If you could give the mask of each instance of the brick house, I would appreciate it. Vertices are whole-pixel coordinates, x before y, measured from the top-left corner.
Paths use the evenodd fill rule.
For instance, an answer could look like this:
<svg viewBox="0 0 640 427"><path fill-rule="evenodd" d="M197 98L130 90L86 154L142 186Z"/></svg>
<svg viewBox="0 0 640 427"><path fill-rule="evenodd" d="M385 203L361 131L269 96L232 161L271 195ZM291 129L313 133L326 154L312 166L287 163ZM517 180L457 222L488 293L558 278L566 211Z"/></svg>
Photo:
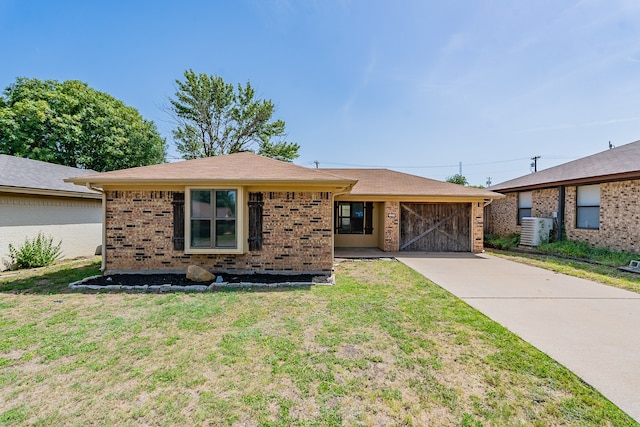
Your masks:
<svg viewBox="0 0 640 427"><path fill-rule="evenodd" d="M0 271L9 264L9 243L19 247L23 244L26 238L33 239L40 232L53 238L56 245L60 241L64 259L84 256L93 256L101 243L102 215L102 198L100 193L85 187L79 187L63 181L71 175L96 174L91 170L85 170L18 157L0 154Z"/></svg>
<svg viewBox="0 0 640 427"><path fill-rule="evenodd" d="M248 153L227 155L123 170L70 178L68 182L102 189L105 206L103 270L106 274L133 271L183 271L192 263L212 271L330 274L333 266L333 251L335 246L377 247L385 251L420 250L437 250L482 251L483 206L502 195L488 191L470 188L386 170L312 169Z"/></svg>
<svg viewBox="0 0 640 427"><path fill-rule="evenodd" d="M493 203L487 208L488 232L499 235L521 232L520 219L526 216L554 218L554 231L556 239L582 241L592 246L605 247L616 250L640 252L640 174L640 140L583 158L492 186L488 189L502 193L507 197Z"/></svg>

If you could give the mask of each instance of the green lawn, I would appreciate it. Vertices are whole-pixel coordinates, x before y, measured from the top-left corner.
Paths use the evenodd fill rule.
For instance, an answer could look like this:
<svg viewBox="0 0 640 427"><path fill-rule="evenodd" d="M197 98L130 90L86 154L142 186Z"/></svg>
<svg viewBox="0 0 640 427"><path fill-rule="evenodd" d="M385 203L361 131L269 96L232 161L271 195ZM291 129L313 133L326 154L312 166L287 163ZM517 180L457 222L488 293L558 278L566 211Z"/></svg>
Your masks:
<svg viewBox="0 0 640 427"><path fill-rule="evenodd" d="M337 285L294 290L265 292L237 291L195 294L68 293L62 283L95 273L98 264L89 262L68 271L69 280L41 269L34 278L0 275L0 425L221 425L278 426L439 425L470 426L537 425L627 426L638 425L608 401L561 366L475 310L396 261L344 262L337 269Z"/></svg>

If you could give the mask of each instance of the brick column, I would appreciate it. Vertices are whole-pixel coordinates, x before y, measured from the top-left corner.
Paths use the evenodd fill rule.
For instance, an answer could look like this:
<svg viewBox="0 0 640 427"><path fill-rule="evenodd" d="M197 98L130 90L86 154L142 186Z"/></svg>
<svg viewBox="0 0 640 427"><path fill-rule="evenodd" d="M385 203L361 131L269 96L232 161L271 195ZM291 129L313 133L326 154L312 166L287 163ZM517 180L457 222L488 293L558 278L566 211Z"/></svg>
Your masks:
<svg viewBox="0 0 640 427"><path fill-rule="evenodd" d="M480 253L484 249L483 244L484 226L483 228L484 218L484 213L483 202L472 202L471 204L472 208L471 212L472 240L472 253Z"/></svg>
<svg viewBox="0 0 640 427"><path fill-rule="evenodd" d="M384 252L395 252L399 251L399 238L400 232L399 228L400 214L400 203L396 201L384 202Z"/></svg>

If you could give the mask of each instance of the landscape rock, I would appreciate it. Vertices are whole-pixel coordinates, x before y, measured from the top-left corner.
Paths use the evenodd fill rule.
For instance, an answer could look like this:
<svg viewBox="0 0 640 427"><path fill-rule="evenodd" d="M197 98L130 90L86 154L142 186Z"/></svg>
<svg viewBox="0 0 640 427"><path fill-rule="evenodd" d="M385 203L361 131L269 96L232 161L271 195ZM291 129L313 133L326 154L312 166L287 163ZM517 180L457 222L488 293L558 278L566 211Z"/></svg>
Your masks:
<svg viewBox="0 0 640 427"><path fill-rule="evenodd" d="M199 282L210 282L216 279L216 276L204 269L195 265L189 265L187 269L186 278L192 281Z"/></svg>

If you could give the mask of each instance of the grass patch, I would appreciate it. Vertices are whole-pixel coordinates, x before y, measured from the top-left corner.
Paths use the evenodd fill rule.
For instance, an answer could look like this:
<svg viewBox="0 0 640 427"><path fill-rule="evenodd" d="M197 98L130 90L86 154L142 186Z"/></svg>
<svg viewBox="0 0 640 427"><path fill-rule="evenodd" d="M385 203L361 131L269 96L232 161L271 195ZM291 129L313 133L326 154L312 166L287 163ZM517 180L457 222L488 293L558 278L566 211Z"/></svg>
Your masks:
<svg viewBox="0 0 640 427"><path fill-rule="evenodd" d="M272 426L410 425L581 425L632 426L637 424L615 406L554 361L458 299L398 262L343 262L337 269L337 285L276 292L243 291L196 294L83 294L49 295L35 281L35 291L22 286L15 295L10 283L2 282L8 289L0 298L0 423L8 425L249 425ZM97 265L84 265L72 275L92 274ZM55 270L52 279L41 270L38 280L63 281Z"/></svg>
<svg viewBox="0 0 640 427"><path fill-rule="evenodd" d="M87 277L100 274L100 257L94 257L85 259L69 260L62 261L52 266L25 270L2 272L0 274L0 292L43 294L60 293L69 293L69 284Z"/></svg>

